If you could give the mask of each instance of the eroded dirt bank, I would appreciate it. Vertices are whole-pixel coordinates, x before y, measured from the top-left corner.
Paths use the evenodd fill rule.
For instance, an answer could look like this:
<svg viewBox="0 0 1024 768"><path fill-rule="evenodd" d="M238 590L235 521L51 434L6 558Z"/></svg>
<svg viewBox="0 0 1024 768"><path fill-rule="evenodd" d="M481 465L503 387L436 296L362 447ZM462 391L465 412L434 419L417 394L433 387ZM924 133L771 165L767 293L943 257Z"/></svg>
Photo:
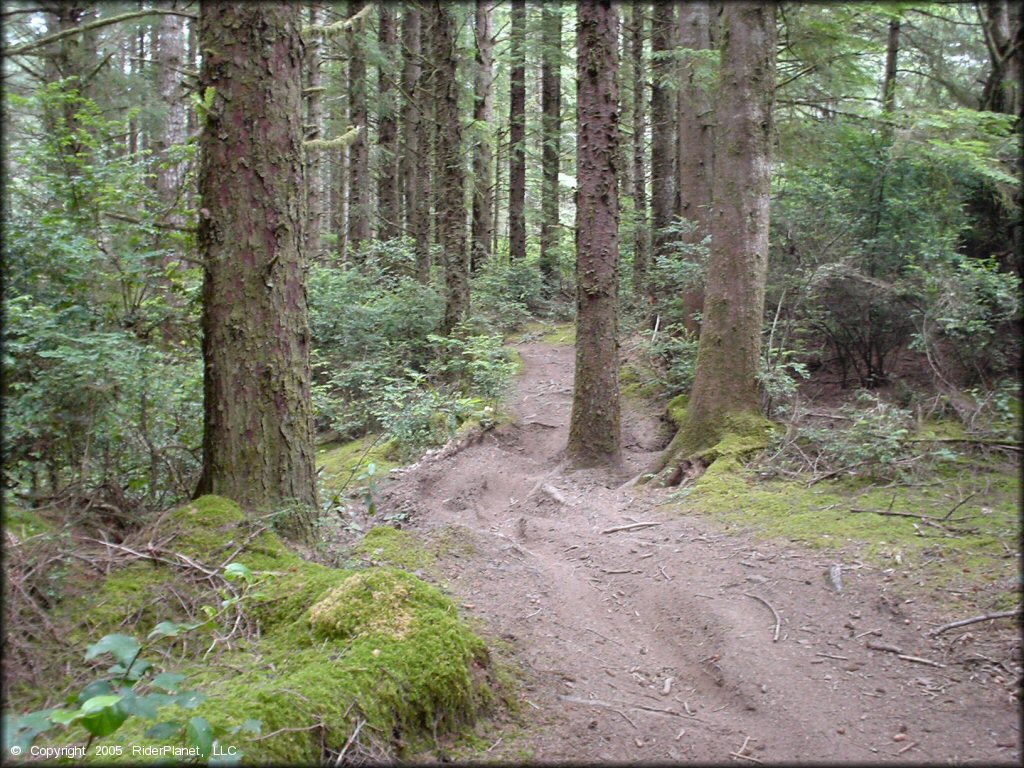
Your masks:
<svg viewBox="0 0 1024 768"><path fill-rule="evenodd" d="M506 761L782 761L1019 763L1019 704L1000 680L1000 663L1018 641L1012 632L979 630L969 645L958 632L930 640L927 632L943 614L938 598L907 601L870 565L845 561L840 594L827 575L835 560L793 544L766 543L703 518L657 507L668 491L633 487L627 482L651 464L664 442L656 418L632 411L624 419L625 466L618 476L595 470L566 471L559 454L566 442L572 392L573 347L528 343L517 346L526 366L509 406L515 420L460 451L441 451L400 473L383 491L380 509L409 512L411 528L426 531L452 526L474 546L453 548L441 561L445 578L468 614L481 617L495 633L511 642L526 673L526 730L502 735L482 757Z"/></svg>

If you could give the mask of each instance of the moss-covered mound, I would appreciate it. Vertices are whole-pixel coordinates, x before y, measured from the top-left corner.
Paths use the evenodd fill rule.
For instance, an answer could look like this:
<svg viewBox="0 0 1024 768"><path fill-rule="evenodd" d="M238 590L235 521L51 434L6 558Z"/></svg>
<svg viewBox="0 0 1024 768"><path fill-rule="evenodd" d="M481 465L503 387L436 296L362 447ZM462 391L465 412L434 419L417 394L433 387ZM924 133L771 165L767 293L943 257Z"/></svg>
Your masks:
<svg viewBox="0 0 1024 768"><path fill-rule="evenodd" d="M221 744L244 751L246 763L313 763L340 749L359 728L358 744L373 745L375 755L392 754L467 723L493 698L488 686L488 653L483 641L458 618L454 604L438 590L408 572L388 566L342 571L303 561L287 550L275 534L248 521L236 504L218 497L204 497L166 514L149 533L154 541L203 568L222 568L229 562L246 564L260 581L243 609L259 633L244 641L236 636L228 643L214 642L210 635L188 640L186 661L167 664L169 669L186 674L189 685L209 697L193 711L166 709L160 718L184 721L195 714L226 730L252 719L263 724L259 736L245 731L221 738ZM180 583L183 569L163 560L139 562L112 572L95 592L88 642L115 628L126 614L137 620L120 630L143 637L157 621L173 618L170 601L158 598ZM104 743L144 746L161 744L143 736L153 722L133 717ZM363 553L400 552L403 532L386 529L369 537ZM217 605L220 596L211 592L209 602Z"/></svg>

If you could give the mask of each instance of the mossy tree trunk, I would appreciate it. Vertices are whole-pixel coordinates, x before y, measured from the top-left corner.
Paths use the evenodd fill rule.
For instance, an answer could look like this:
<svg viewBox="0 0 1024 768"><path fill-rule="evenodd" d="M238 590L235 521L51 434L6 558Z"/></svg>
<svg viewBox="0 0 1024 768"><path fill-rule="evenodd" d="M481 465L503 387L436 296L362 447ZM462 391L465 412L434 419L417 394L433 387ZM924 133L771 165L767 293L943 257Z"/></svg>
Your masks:
<svg viewBox="0 0 1024 768"><path fill-rule="evenodd" d="M362 23L353 25L347 33L349 120L350 129L358 129L358 136L349 147L348 214L348 237L349 259L358 258L360 249L370 238L369 195L369 158L366 55L363 39ZM362 0L350 0L348 5L349 17L353 17L362 10L365 4Z"/></svg>
<svg viewBox="0 0 1024 768"><path fill-rule="evenodd" d="M413 239L416 262L416 277L421 284L428 284L430 277L429 209L430 203L430 182L429 161L431 149L431 121L424 116L423 74L422 69L422 13L418 7L410 5L403 9L402 30L403 64L401 89L403 96L401 138L403 148L400 163L404 200L406 235Z"/></svg>
<svg viewBox="0 0 1024 768"><path fill-rule="evenodd" d="M400 229L398 218L397 143L397 126L392 73L397 45L397 20L395 7L383 2L379 7L378 45L382 60L378 74L378 98L379 102L378 143L379 152L377 229L378 239L387 241L398 236Z"/></svg>
<svg viewBox="0 0 1024 768"><path fill-rule="evenodd" d="M711 4L705 0L697 0L680 5L679 34L680 59L678 76L679 82L677 117L677 182L676 215L696 224L693 231L686 236L687 244L698 245L709 235L714 153L714 109L706 79L710 65L703 55L711 49ZM703 310L703 286L694 286L682 296L685 327L696 335L700 330L700 324L694 316Z"/></svg>
<svg viewBox="0 0 1024 768"><path fill-rule="evenodd" d="M321 261L321 236L324 226L325 197L324 166L324 153L320 150L313 150L306 153L307 198L308 216L305 250L307 258L311 261ZM307 41L305 49L306 97L306 123L304 127L305 140L315 141L323 138L324 119L323 90L321 71L323 42L320 34L314 30ZM315 30L322 23L323 11L318 2L310 2L309 7L309 24Z"/></svg>
<svg viewBox="0 0 1024 768"><path fill-rule="evenodd" d="M203 298L204 418L203 465L197 493L227 496L249 509L265 511L292 504L311 511L317 504L311 395L305 259L302 252L305 214L302 132L302 49L299 4L206 2L200 7L199 36L203 59L199 92L214 94L200 138L200 206L198 242L205 264Z"/></svg>
<svg viewBox="0 0 1024 768"><path fill-rule="evenodd" d="M577 6L577 188L576 192L577 310L577 333L574 396L567 453L578 466L619 463L621 452L618 342L618 271L619 253L618 230L618 178L616 166L619 133L617 76L619 23L616 6L608 0L581 0Z"/></svg>
<svg viewBox="0 0 1024 768"><path fill-rule="evenodd" d="M562 17L560 8L556 4L542 8L542 173L543 177L542 198L542 217L539 265L544 285L548 292L553 294L559 288L559 265L558 246L560 238L559 217L559 165L561 122L561 43Z"/></svg>
<svg viewBox="0 0 1024 768"><path fill-rule="evenodd" d="M767 265L770 187L770 142L774 80L776 35L773 4L738 2L724 5L715 156L714 200L711 222L712 242L696 375L684 424L666 455L666 465L681 463L720 442L725 435L737 432L765 434L757 378Z"/></svg>
<svg viewBox="0 0 1024 768"><path fill-rule="evenodd" d="M493 55L494 41L492 25L492 0L477 0L475 8L474 117L473 160L474 188L471 232L471 271L476 272L491 258L494 223L493 214L494 194L492 169L491 126L494 115L493 74Z"/></svg>
<svg viewBox="0 0 1024 768"><path fill-rule="evenodd" d="M526 91L525 86L525 61L526 9L525 0L512 0L511 7L510 58L510 100L509 115L510 137L509 178L509 259L514 262L524 260L526 256L525 195L526 185L525 134L526 129L525 108Z"/></svg>
<svg viewBox="0 0 1024 768"><path fill-rule="evenodd" d="M676 23L675 18L675 4L669 0L657 0L654 4L651 38L651 200L653 257L663 255L667 248L666 244L670 239L666 230L671 225L675 204L675 175L676 129L672 82L674 65L669 57L675 46Z"/></svg>
<svg viewBox="0 0 1024 768"><path fill-rule="evenodd" d="M645 162L645 106L644 51L645 5L640 3L631 4L631 27L629 31L629 53L633 68L632 133L632 171L635 230L634 239L634 268L633 273L634 299L639 301L646 297L650 248L650 234L647 216L647 196Z"/></svg>
<svg viewBox="0 0 1024 768"><path fill-rule="evenodd" d="M469 307L469 261L465 238L466 224L464 200L464 179L461 150L461 125L459 117L459 85L457 79L457 60L455 22L450 8L447 3L436 0L430 7L433 20L431 39L431 64L436 73L435 123L437 134L435 164L435 182L437 189L437 226L442 248L446 288L446 303L444 319L444 331L449 334L459 322L466 317Z"/></svg>

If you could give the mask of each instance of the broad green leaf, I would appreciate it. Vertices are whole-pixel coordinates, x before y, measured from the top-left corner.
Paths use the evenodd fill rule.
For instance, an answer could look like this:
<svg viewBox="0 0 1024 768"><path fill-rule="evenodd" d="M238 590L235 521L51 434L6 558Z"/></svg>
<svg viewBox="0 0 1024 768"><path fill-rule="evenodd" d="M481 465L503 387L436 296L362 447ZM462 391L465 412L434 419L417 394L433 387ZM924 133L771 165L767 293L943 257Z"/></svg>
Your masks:
<svg viewBox="0 0 1024 768"><path fill-rule="evenodd" d="M85 660L91 660L105 653L110 653L122 664L126 665L131 663L135 658L141 647L135 638L121 634L109 634L87 649Z"/></svg>
<svg viewBox="0 0 1024 768"><path fill-rule="evenodd" d="M81 718L81 723L94 737L101 737L109 735L117 730L125 721L129 715L120 705L121 696L100 696L88 701L82 708L83 713L90 712ZM103 703L113 699L113 703Z"/></svg>
<svg viewBox="0 0 1024 768"><path fill-rule="evenodd" d="M229 580L242 579L249 582L253 577L252 571L248 567L241 563L230 563L225 569L225 578Z"/></svg>
<svg viewBox="0 0 1024 768"><path fill-rule="evenodd" d="M175 699L175 703L184 708L189 709L194 709L207 699L206 695L198 691L187 691L179 694Z"/></svg>
<svg viewBox="0 0 1024 768"><path fill-rule="evenodd" d="M146 738L162 740L178 736L182 728L182 724L177 722L167 721L156 725L148 729L144 734Z"/></svg>
<svg viewBox="0 0 1024 768"><path fill-rule="evenodd" d="M158 717L158 706L147 696L139 696L133 693L129 693L124 697L120 703L120 708L128 714L154 720Z"/></svg>
<svg viewBox="0 0 1024 768"><path fill-rule="evenodd" d="M150 685L172 693L177 692L181 683L186 679L185 675L178 673L165 672L156 676L150 681Z"/></svg>
<svg viewBox="0 0 1024 768"><path fill-rule="evenodd" d="M203 757L209 757L212 750L213 742L213 730L208 721L204 718L196 716L191 718L187 724L186 733L186 739L189 746L198 748L200 753Z"/></svg>

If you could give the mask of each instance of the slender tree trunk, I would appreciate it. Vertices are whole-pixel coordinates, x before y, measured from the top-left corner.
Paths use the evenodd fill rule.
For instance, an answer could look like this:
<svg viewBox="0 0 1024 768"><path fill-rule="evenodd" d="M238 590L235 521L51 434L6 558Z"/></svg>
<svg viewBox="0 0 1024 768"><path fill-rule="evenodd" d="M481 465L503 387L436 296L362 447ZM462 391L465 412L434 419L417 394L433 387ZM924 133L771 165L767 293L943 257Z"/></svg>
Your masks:
<svg viewBox="0 0 1024 768"><path fill-rule="evenodd" d="M436 154L436 143L438 136L434 110L438 80L436 68L430 58L430 48L434 35L433 27L437 23L436 12L423 9L420 13L420 55L427 65L420 75L417 99L419 137L418 141L420 162L417 177L419 188L417 199L418 206L415 213L417 278L424 285L429 284L432 257L431 218L435 184L440 184L440 180L433 178L432 161Z"/></svg>
<svg viewBox="0 0 1024 768"><path fill-rule="evenodd" d="M187 104L182 71L184 67L186 37L184 16L162 15L157 26L155 48L157 86L161 103L166 107L166 116L161 124L162 132L154 138L153 149L158 161L156 171L156 188L161 202L170 210L177 202L183 180L184 168L182 163L171 161L167 156L172 147L181 147L187 140ZM169 220L177 224L184 224L181 216L172 215ZM180 5L176 0L171 7Z"/></svg>
<svg viewBox="0 0 1024 768"><path fill-rule="evenodd" d="M492 254L498 254L500 233L503 232L501 218L502 180L502 170L504 162L503 148L508 145L504 140L505 132L501 130L496 137L495 144L494 183L493 206L493 231Z"/></svg>
<svg viewBox="0 0 1024 768"><path fill-rule="evenodd" d="M689 245L698 245L709 235L714 153L714 111L707 82L711 67L705 56L711 48L711 4L703 0L680 4L679 37L680 54L677 123L677 215L693 223L696 227L684 238ZM695 316L703 310L703 285L694 285L683 293L684 326L693 333L699 335L700 325Z"/></svg>
<svg viewBox="0 0 1024 768"><path fill-rule="evenodd" d="M446 289L446 304L444 320L444 331L447 335L467 315L469 307L469 262L465 239L464 183L461 150L461 128L458 109L459 86L456 73L457 59L454 19L447 3L442 0L434 0L430 7L434 22L431 38L431 64L437 73L436 80L435 121L438 136L436 145L435 176L438 192L438 230L443 255Z"/></svg>
<svg viewBox="0 0 1024 768"><path fill-rule="evenodd" d="M647 286L650 252L650 234L647 211L646 175L644 158L645 154L645 134L644 37L645 16L643 4L635 3L632 7L632 27L629 31L630 45L630 57L633 68L633 92L632 115L633 124L632 159L633 192L635 219L633 280L634 286L634 298L638 300L647 295Z"/></svg>
<svg viewBox="0 0 1024 768"><path fill-rule="evenodd" d="M302 249L305 214L302 133L302 52L299 5L212 2L201 5L199 35L203 59L199 92L212 88L215 95L200 138L200 209L198 243L206 265L203 295L204 421L203 466L197 492L224 495L253 510L268 511L293 502L311 511L317 504L305 269ZM300 532L308 532L309 518L296 519Z"/></svg>
<svg viewBox="0 0 1024 768"><path fill-rule="evenodd" d="M365 242L370 239L369 194L369 157L367 95L367 71L361 24L356 24L347 33L349 60L348 74L349 118L350 128L358 128L358 136L349 147L349 185L348 246L352 256L356 256ZM349 0L349 17L355 16L364 6L363 0Z"/></svg>
<svg viewBox="0 0 1024 768"><path fill-rule="evenodd" d="M473 155L474 189L471 232L471 270L475 273L491 258L494 223L493 214L493 193L491 135L493 116L493 55L492 0L477 0L475 8L475 34L476 52L474 72L474 124Z"/></svg>
<svg viewBox="0 0 1024 768"><path fill-rule="evenodd" d="M672 78L673 63L665 56L675 48L675 4L669 0L656 0L652 22L651 109L652 133L651 156L651 204L653 235L653 252L655 256L663 255L670 238L664 230L671 225L675 201L675 164L676 136L672 86L668 83Z"/></svg>
<svg viewBox="0 0 1024 768"><path fill-rule="evenodd" d="M380 107L378 131L379 165L378 188L378 240L388 240L398 237L400 230L398 207L397 128L392 69L396 58L397 40L397 21L394 8L386 3L379 5L379 29L378 38L382 61L378 76L378 96Z"/></svg>
<svg viewBox="0 0 1024 768"><path fill-rule="evenodd" d="M558 290L560 281L559 258L559 243L561 231L559 224L559 164L561 129L561 41L562 19L560 7L555 4L543 7L542 26L542 172L543 176L542 199L542 219L540 245L540 269L544 285L551 295Z"/></svg>
<svg viewBox="0 0 1024 768"><path fill-rule="evenodd" d="M426 286L430 279L429 207L430 196L429 165L432 132L430 119L424 119L424 104L428 103L421 65L422 49L422 12L417 6L409 5L403 9L402 30L403 62L402 81L403 104L402 117L402 144L401 169L403 180L406 235L412 239L416 260L417 280Z"/></svg>
<svg viewBox="0 0 1024 768"><path fill-rule="evenodd" d="M308 222L305 246L309 261L322 261L321 248L321 238L325 206L324 157L322 150L314 149L306 152ZM324 119L323 90L321 71L321 58L322 38L315 31L307 42L305 50L306 92L306 123L304 133L306 139L315 141L323 138ZM309 2L309 25L315 28L322 23L322 10L319 2Z"/></svg>
<svg viewBox="0 0 1024 768"><path fill-rule="evenodd" d="M696 375L684 424L665 457L677 469L690 460L708 463L717 457L707 452L727 434L737 434L755 442L768 440L767 423L761 415L757 375L760 352L768 247L770 184L770 147L776 35L774 5L757 2L725 3L723 15L723 48L718 91L712 244Z"/></svg>
<svg viewBox="0 0 1024 768"><path fill-rule="evenodd" d="M895 106L896 83L898 55L900 43L900 18L893 18L889 24L885 67L882 92L882 99L883 111L890 115L894 112Z"/></svg>
<svg viewBox="0 0 1024 768"><path fill-rule="evenodd" d="M618 176L615 164L619 134L617 82L619 25L616 7L610 0L582 0L577 4L577 149L576 232L577 269L577 337L574 394L567 452L578 465L617 464L621 456L618 339Z"/></svg>
<svg viewBox="0 0 1024 768"><path fill-rule="evenodd" d="M526 181L525 154L525 55L526 13L525 0L512 0L511 14L510 125L509 204L508 208L509 224L509 261L524 260L526 255L525 197Z"/></svg>

